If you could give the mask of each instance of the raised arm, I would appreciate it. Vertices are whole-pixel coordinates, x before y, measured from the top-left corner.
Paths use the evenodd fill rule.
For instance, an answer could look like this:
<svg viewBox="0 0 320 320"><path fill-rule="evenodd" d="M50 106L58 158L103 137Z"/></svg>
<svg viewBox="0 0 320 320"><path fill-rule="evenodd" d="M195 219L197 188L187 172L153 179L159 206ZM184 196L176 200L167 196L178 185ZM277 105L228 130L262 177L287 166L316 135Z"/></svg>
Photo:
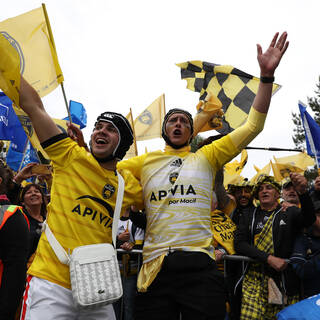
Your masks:
<svg viewBox="0 0 320 320"><path fill-rule="evenodd" d="M20 92L20 106L23 110L29 117L35 130L40 142L43 142L56 135L57 135L63 132L58 128L54 122L45 110L43 105L41 99L38 94L33 88L33 87L26 82L23 77L21 77Z"/></svg>
<svg viewBox="0 0 320 320"><path fill-rule="evenodd" d="M261 80L259 86L258 91L253 103L253 108L262 113L267 113L269 108L272 93L272 89L274 73L280 62L282 57L287 49L289 44L287 40L287 33L283 32L279 39L278 38L279 33L276 33L273 38L268 49L263 53L261 46L257 43L257 57L260 68L260 76ZM270 81L269 83L265 83L264 81Z"/></svg>

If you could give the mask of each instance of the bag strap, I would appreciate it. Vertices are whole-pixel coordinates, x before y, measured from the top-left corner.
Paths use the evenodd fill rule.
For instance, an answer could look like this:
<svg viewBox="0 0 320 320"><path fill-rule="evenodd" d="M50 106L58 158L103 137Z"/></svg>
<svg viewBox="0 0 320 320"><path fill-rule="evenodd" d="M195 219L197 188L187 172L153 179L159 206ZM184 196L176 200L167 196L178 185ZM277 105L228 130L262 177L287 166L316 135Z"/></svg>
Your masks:
<svg viewBox="0 0 320 320"><path fill-rule="evenodd" d="M118 182L118 189L116 203L114 213L112 228L112 241L115 249L116 247L116 239L119 219L122 206L123 197L124 191L124 180L120 173L117 170ZM45 232L48 241L55 254L60 262L64 264L68 265L70 261L70 256L61 245L55 237L46 221L43 224L43 228Z"/></svg>
<svg viewBox="0 0 320 320"><path fill-rule="evenodd" d="M118 229L118 224L120 216L120 214L122 206L124 190L124 180L120 173L117 170L118 182L118 189L116 202L113 219L112 230L112 240L114 247L115 249L116 247L116 240Z"/></svg>

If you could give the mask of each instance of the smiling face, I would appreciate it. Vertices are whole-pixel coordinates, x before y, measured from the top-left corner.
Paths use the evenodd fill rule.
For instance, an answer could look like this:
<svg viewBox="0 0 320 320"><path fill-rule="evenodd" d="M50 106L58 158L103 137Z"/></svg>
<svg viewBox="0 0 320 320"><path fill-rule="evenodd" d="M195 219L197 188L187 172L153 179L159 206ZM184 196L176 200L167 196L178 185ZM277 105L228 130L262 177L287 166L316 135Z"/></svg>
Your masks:
<svg viewBox="0 0 320 320"><path fill-rule="evenodd" d="M292 184L291 184L284 188L283 187L282 194L282 198L286 201L290 203L298 205L300 201L299 198L299 197Z"/></svg>
<svg viewBox="0 0 320 320"><path fill-rule="evenodd" d="M36 187L32 186L26 191L26 192L23 198L23 204L28 208L35 206L41 206L41 205L43 202L43 198L41 193Z"/></svg>
<svg viewBox="0 0 320 320"><path fill-rule="evenodd" d="M113 126L113 124L109 122L99 121L96 125L93 132L91 136L91 150L95 157L103 159L111 155L119 144L119 138L120 140L119 134L117 128Z"/></svg>
<svg viewBox="0 0 320 320"><path fill-rule="evenodd" d="M270 184L266 184L264 183L259 187L258 194L258 198L260 202L261 208L265 210L270 210L274 208L278 205L279 192Z"/></svg>
<svg viewBox="0 0 320 320"><path fill-rule="evenodd" d="M191 128L190 123L188 118L185 114L181 113L174 113L168 118L165 129L167 135L171 143L175 145L181 146L187 143L190 138L191 132Z"/></svg>

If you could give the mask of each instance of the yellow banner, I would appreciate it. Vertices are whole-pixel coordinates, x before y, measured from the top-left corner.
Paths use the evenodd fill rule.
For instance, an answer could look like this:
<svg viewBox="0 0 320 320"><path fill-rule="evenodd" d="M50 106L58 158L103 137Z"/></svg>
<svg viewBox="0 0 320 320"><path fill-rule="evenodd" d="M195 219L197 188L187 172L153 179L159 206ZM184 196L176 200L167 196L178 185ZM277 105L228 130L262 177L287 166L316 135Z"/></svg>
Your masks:
<svg viewBox="0 0 320 320"><path fill-rule="evenodd" d="M251 178L250 183L251 184L255 184L258 178L261 174L264 174L269 175L271 168L271 160L268 164L261 169L257 168L259 167L254 166L256 171L257 171L256 175L253 175L255 176Z"/></svg>
<svg viewBox="0 0 320 320"><path fill-rule="evenodd" d="M136 139L137 141L141 141L156 138L161 138L162 125L165 113L165 101L164 94L159 97L149 106L134 120L134 124Z"/></svg>
<svg viewBox="0 0 320 320"><path fill-rule="evenodd" d="M130 111L126 117L130 124L133 130L134 138L133 144L130 147L128 151L127 151L125 156L124 159L128 159L138 155L136 141L135 136L135 132L133 120L131 108L130 107Z"/></svg>
<svg viewBox="0 0 320 320"><path fill-rule="evenodd" d="M300 153L294 155L278 158L274 157L274 159L276 163L287 164L293 165L293 166L301 168L302 170L306 170L309 166L313 166L316 164L315 163L314 159L304 152L300 152Z"/></svg>
<svg viewBox="0 0 320 320"><path fill-rule="evenodd" d="M233 244L234 237L234 233L236 229L236 226L232 220L220 210L216 210L211 212L212 228L214 240L220 244L223 248L225 248L229 255L230 254L235 254L235 252Z"/></svg>
<svg viewBox="0 0 320 320"><path fill-rule="evenodd" d="M289 176L291 172L302 173L304 172L304 170L298 167L292 165L288 163L271 163L272 168L274 176L275 179L279 182L288 177L290 177Z"/></svg>
<svg viewBox="0 0 320 320"><path fill-rule="evenodd" d="M20 73L26 79L28 83L34 87L41 97L45 96L57 87L63 80L63 76L54 46L49 37L49 28L47 25L42 7L36 9L10 19L0 22L0 32L2 36L0 42L1 51L0 68L2 71L0 74L0 83L4 91L15 104L19 106L19 101L14 93L14 89L6 90L6 86L2 86L2 82L8 82L20 83ZM8 42L15 49L16 53L10 52L7 47ZM7 44L4 43L3 38L7 39ZM19 72L15 72L18 68Z"/></svg>

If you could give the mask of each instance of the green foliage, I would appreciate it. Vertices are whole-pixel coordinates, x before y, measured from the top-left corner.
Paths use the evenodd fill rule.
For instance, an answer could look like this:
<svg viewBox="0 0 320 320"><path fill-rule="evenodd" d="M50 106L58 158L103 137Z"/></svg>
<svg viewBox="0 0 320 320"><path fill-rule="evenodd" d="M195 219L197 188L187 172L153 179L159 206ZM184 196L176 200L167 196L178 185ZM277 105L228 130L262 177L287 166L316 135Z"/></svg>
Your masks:
<svg viewBox="0 0 320 320"><path fill-rule="evenodd" d="M205 139L199 135L197 135L197 136L193 138L190 145L191 147L191 152L196 152L198 149L198 145Z"/></svg>

